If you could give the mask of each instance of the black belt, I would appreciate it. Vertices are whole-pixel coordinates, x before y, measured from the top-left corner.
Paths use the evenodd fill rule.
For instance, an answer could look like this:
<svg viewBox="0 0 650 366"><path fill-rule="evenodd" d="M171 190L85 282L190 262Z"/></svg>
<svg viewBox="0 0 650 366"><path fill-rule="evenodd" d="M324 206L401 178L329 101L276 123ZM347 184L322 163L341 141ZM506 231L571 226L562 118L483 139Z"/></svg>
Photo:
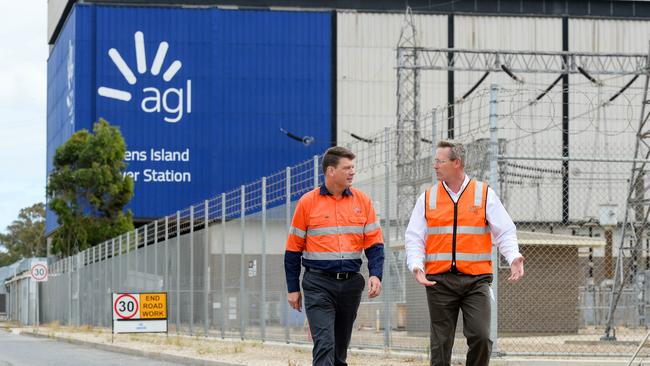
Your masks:
<svg viewBox="0 0 650 366"><path fill-rule="evenodd" d="M306 272L312 272L321 274L334 278L338 280L346 280L350 278L354 275L358 273L359 272L329 272L318 269L306 267Z"/></svg>

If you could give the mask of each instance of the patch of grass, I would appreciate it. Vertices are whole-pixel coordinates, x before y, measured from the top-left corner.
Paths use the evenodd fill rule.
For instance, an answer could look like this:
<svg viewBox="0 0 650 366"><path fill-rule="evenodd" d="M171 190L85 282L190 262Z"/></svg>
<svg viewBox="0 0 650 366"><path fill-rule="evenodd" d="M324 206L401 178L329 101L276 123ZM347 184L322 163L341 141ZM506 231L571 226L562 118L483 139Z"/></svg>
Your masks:
<svg viewBox="0 0 650 366"><path fill-rule="evenodd" d="M49 323L48 322L47 326L51 331L56 332L60 331L61 326L59 321L57 320L54 321Z"/></svg>
<svg viewBox="0 0 650 366"><path fill-rule="evenodd" d="M244 351L244 345L240 344L238 344L233 347L233 353L243 353Z"/></svg>
<svg viewBox="0 0 650 366"><path fill-rule="evenodd" d="M180 349L181 347L182 349L185 345L182 338L178 336L174 336L170 337L167 337L165 340L165 344L168 345L174 346Z"/></svg>
<svg viewBox="0 0 650 366"><path fill-rule="evenodd" d="M80 332L89 333L93 331L93 327L91 325L85 324L75 329L78 330Z"/></svg>
<svg viewBox="0 0 650 366"><path fill-rule="evenodd" d="M296 360L288 359L288 363L287 366L301 366L301 364Z"/></svg>
<svg viewBox="0 0 650 366"><path fill-rule="evenodd" d="M213 353L214 351L213 347L207 344L200 344L196 349L197 354L202 355Z"/></svg>

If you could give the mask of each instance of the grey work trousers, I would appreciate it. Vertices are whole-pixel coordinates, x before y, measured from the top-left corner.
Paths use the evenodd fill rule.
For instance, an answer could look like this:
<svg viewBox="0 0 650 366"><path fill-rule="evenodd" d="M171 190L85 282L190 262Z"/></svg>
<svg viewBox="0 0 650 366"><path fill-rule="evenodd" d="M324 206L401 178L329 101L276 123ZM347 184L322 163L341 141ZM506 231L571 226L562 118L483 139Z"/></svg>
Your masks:
<svg viewBox="0 0 650 366"><path fill-rule="evenodd" d="M459 309L463 311L463 332L467 340L468 348L466 366L488 366L492 348L492 342L489 337L490 333L491 301L492 296L490 286L492 279L492 274L476 275L468 275L457 273L448 272L440 274L426 276L428 280L437 281L436 285L426 287L426 291L430 317L430 366L450 366Z"/></svg>
<svg viewBox="0 0 650 366"><path fill-rule="evenodd" d="M314 343L313 352L313 366L346 366L347 350L350 342L353 326L357 313L365 283L364 277L360 274L353 274L349 279L339 280L321 273L311 272L306 272L303 277L302 284L306 314Z"/></svg>

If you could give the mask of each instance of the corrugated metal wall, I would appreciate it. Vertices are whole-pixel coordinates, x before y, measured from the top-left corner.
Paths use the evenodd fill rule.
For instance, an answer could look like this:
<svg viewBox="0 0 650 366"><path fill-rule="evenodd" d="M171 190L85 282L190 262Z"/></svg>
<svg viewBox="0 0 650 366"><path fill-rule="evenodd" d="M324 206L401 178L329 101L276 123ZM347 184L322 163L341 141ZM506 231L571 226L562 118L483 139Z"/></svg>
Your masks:
<svg viewBox="0 0 650 366"><path fill-rule="evenodd" d="M340 145L353 140L350 133L362 136L367 136L384 128L395 126L397 109L396 50L404 18L403 14L340 12L337 15L337 141ZM440 15L415 15L414 19L418 32L419 43L421 47L442 48L447 47L447 17ZM435 72L422 73L420 93L420 99L423 106L436 106L445 102L447 93L446 83L447 73Z"/></svg>
<svg viewBox="0 0 650 366"><path fill-rule="evenodd" d="M570 86L574 91L585 90L589 92L577 92L571 94L572 107L570 111L571 127L577 133L570 135L570 149L575 152L574 156L604 156L627 159L632 158L634 154L635 134L639 124L644 78L640 77L619 97L612 104L606 101L634 77L627 75L605 75L595 76L601 85L594 85L581 74L570 75ZM569 19L569 47L571 51L609 53L648 53L650 36L650 22L646 21L591 19ZM576 162L571 164L571 203L581 209L571 212L571 218L580 218L587 212L598 212L598 204L619 203L619 220L623 220L622 213L627 191L627 181L632 164L619 164L612 166ZM590 189L605 193L602 200L587 200L579 203L580 195L576 185L587 177L601 177L602 182L590 184ZM607 103L603 108L596 107Z"/></svg>

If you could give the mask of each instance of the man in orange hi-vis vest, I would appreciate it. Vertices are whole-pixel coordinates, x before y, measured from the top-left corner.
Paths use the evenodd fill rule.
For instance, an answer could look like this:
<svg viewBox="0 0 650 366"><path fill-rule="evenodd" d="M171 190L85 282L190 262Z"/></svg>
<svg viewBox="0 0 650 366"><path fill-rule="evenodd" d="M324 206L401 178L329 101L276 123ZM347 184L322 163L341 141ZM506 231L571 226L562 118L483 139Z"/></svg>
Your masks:
<svg viewBox="0 0 650 366"><path fill-rule="evenodd" d="M302 284L306 314L314 344L313 351L313 366L346 366L347 350L365 282L364 277L359 273L362 261L361 256L364 251L368 261L368 298L374 298L380 294L384 257L382 232L370 199L362 192L350 186L355 173L353 161L355 155L348 149L341 147L332 147L323 155L322 164L325 181L323 185L303 195L297 204L287 241L284 261L288 293L288 301L292 308L301 311L302 303L299 280L302 264L305 268Z"/></svg>
<svg viewBox="0 0 650 366"><path fill-rule="evenodd" d="M464 173L465 149L460 142L442 141L437 144L434 166L438 182L424 192L416 202L405 235L405 244L408 268L414 275L417 282L425 286L430 317L430 366L450 366L457 320L460 308L463 315L463 331L469 347L466 360L467 366L488 366L492 347L490 336L490 324L492 292L490 286L493 278L492 239L510 265L511 272L510 281L518 281L524 274L523 257L519 252L515 225L495 193L486 183L471 179Z"/></svg>

